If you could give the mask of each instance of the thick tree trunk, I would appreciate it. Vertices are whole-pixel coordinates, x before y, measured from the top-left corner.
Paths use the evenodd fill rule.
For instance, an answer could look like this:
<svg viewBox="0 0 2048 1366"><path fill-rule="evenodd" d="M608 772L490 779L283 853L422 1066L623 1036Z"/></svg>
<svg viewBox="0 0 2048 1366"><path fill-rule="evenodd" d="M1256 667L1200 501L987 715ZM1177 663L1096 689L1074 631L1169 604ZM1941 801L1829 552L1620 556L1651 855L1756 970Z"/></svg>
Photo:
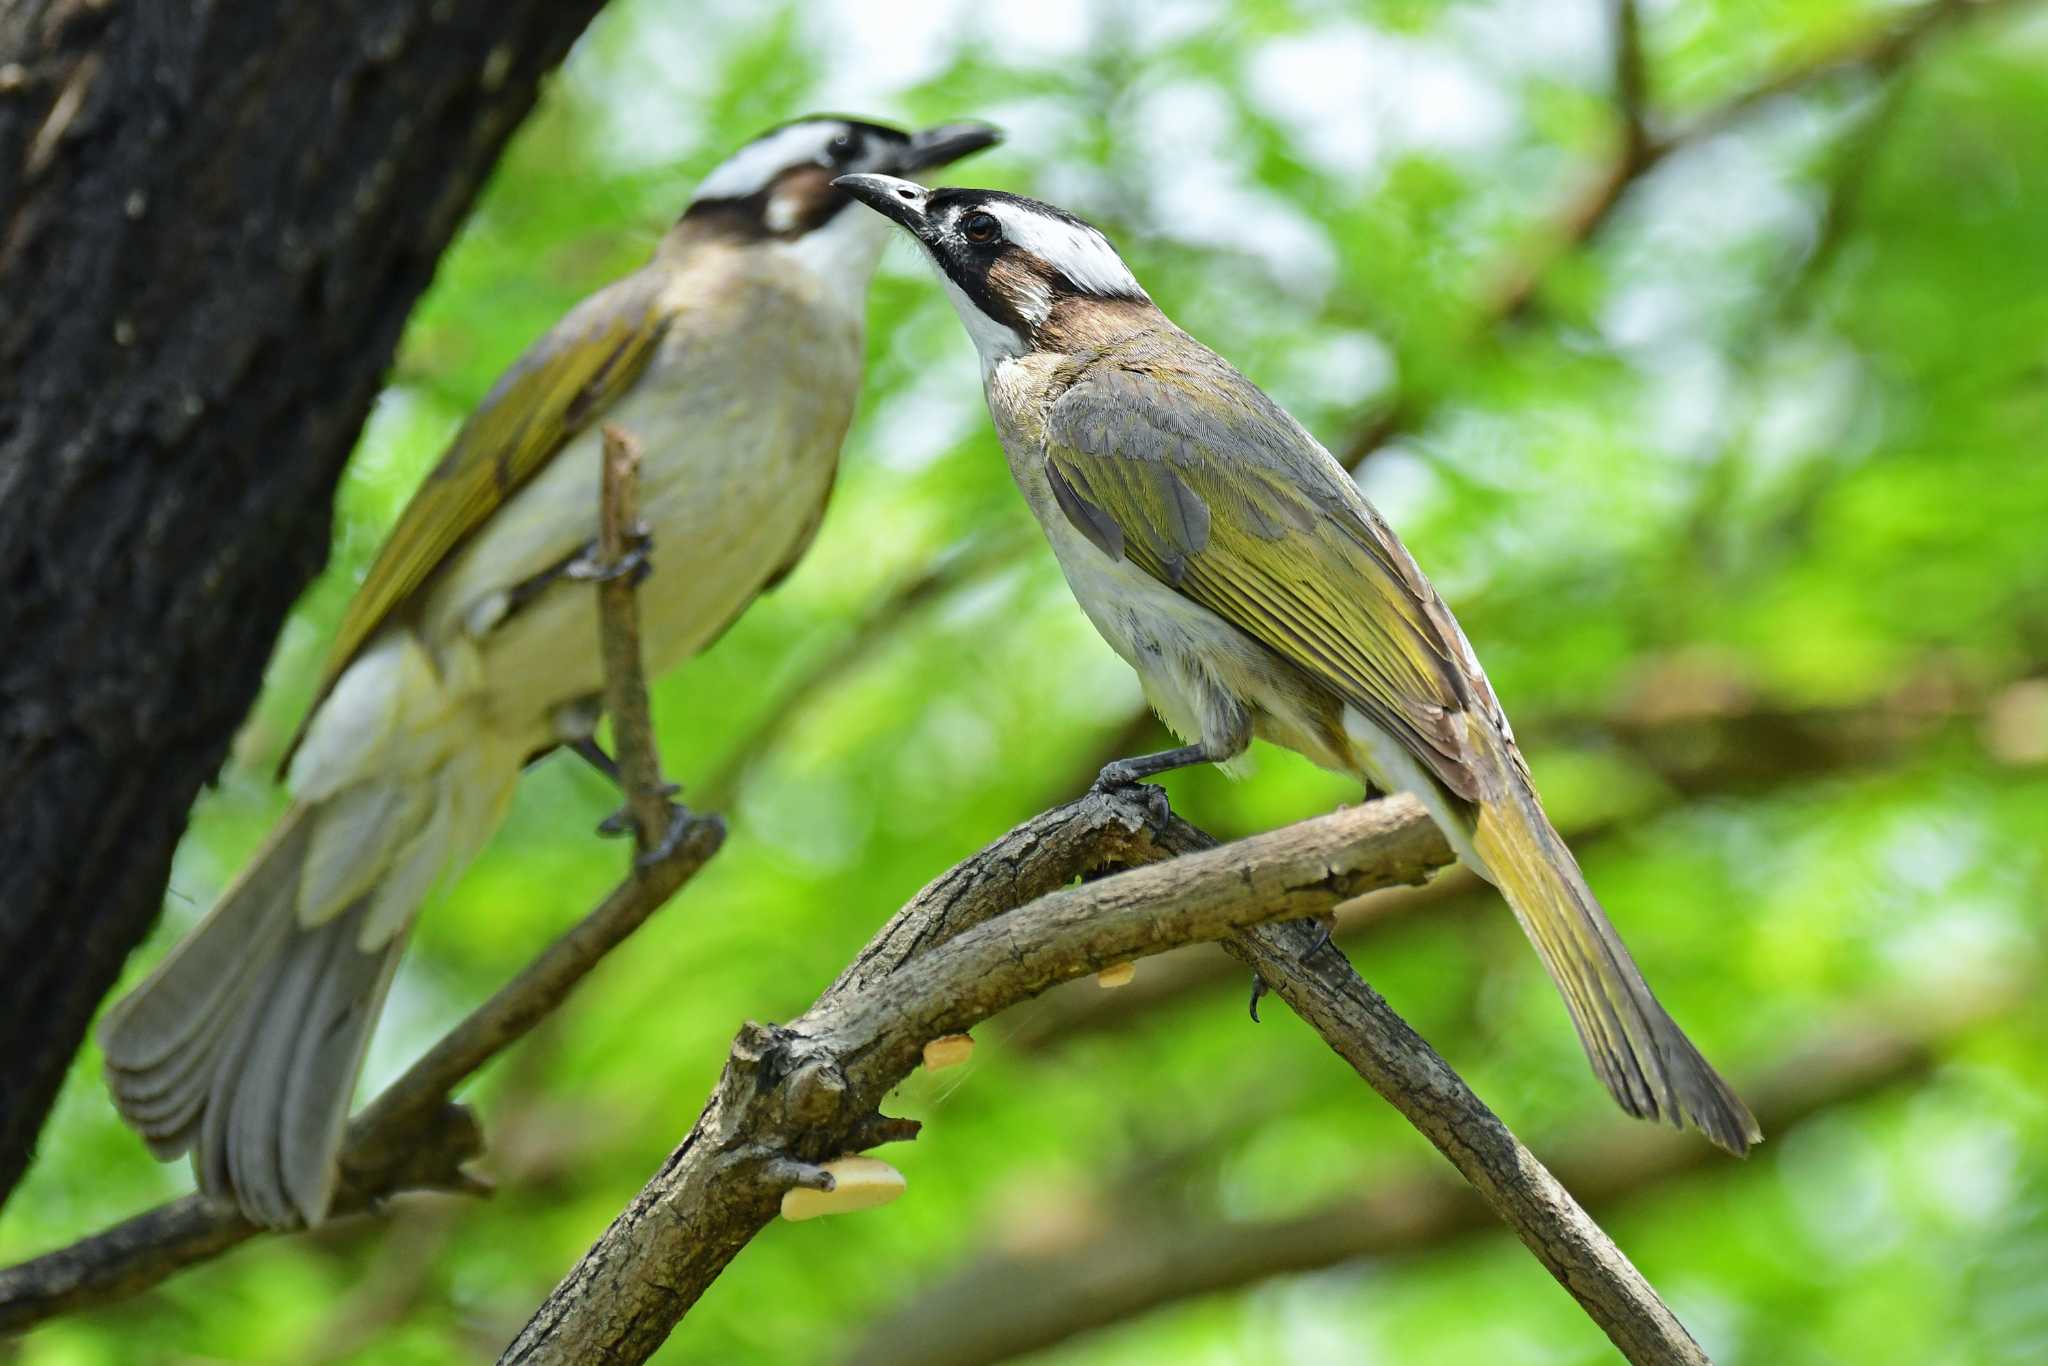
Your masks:
<svg viewBox="0 0 2048 1366"><path fill-rule="evenodd" d="M217 768L253 696L287 608L326 558L333 489L417 295L512 128L602 0L13 0L0 6L0 1201L18 1182L49 1104L100 1000L156 915L189 804Z"/></svg>

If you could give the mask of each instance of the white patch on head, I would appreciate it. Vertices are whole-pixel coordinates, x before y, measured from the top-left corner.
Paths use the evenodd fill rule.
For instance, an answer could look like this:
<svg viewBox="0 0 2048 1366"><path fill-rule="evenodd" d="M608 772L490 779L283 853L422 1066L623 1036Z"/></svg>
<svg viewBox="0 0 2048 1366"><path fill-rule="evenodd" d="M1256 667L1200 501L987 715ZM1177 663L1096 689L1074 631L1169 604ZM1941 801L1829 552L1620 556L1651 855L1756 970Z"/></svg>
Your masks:
<svg viewBox="0 0 2048 1366"><path fill-rule="evenodd" d="M1059 270L1079 288L1096 294L1144 299L1147 295L1107 238L1093 227L1048 215L1014 203L994 202L980 206L1001 222L1006 240L1044 260Z"/></svg>
<svg viewBox="0 0 2048 1366"><path fill-rule="evenodd" d="M763 190L778 173L791 166L812 160L824 165L823 156L827 143L848 129L838 121L809 121L788 126L744 146L712 170L696 189L697 200L744 198Z"/></svg>

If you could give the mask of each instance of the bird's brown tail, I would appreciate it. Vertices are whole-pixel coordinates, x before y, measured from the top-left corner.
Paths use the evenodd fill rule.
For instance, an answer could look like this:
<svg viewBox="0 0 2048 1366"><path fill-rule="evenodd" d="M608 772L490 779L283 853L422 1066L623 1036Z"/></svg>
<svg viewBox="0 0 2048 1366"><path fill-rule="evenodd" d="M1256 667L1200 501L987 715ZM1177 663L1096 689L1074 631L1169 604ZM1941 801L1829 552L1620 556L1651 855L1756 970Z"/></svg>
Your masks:
<svg viewBox="0 0 2048 1366"><path fill-rule="evenodd" d="M1626 1112L1639 1117L1692 1125L1717 1145L1739 1157L1762 1136L1752 1115L1660 1005L1588 886L1567 846L1549 823L1525 777L1509 774L1504 797L1479 803L1471 842L1561 991L1593 1068Z"/></svg>

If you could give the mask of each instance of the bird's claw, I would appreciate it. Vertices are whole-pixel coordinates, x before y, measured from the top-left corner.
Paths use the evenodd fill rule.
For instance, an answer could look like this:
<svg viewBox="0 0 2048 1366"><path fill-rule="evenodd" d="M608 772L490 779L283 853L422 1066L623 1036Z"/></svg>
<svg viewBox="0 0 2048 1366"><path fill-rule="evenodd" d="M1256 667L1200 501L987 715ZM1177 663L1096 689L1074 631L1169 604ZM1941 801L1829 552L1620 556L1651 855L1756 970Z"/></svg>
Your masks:
<svg viewBox="0 0 2048 1366"><path fill-rule="evenodd" d="M1147 782L1124 771L1113 772L1118 766L1114 763L1105 767L1089 790L1089 795L1113 798L1127 794L1136 796L1144 801L1148 813L1153 820L1163 822L1171 816L1170 801L1164 788L1157 784Z"/></svg>
<svg viewBox="0 0 2048 1366"><path fill-rule="evenodd" d="M1091 792L1107 795L1141 784L1142 779L1128 762L1120 759L1104 765L1091 786Z"/></svg>
<svg viewBox="0 0 2048 1366"><path fill-rule="evenodd" d="M1316 917L1320 933L1316 941L1299 956L1302 962L1333 946L1334 916ZM1262 976L1254 974L1248 1007L1251 1020L1255 1023L1260 1023L1259 1002L1271 989Z"/></svg>
<svg viewBox="0 0 2048 1366"><path fill-rule="evenodd" d="M670 803L668 828L659 842L635 856L635 869L645 870L652 868L664 862L676 852L695 820L689 810L680 803Z"/></svg>
<svg viewBox="0 0 2048 1366"><path fill-rule="evenodd" d="M604 818L596 827L596 832L600 837L615 838L628 836L636 833L637 823L630 803L622 806ZM662 786L659 795L665 799L673 797L682 791L678 784L669 783ZM676 812L686 812L686 808L670 801L671 821L673 826Z"/></svg>
<svg viewBox="0 0 2048 1366"><path fill-rule="evenodd" d="M651 530L642 522L629 534L627 550L614 562L609 564L600 562L594 545L566 566L563 571L567 577L583 582L602 583L627 578L636 587L652 573L651 553L653 542Z"/></svg>

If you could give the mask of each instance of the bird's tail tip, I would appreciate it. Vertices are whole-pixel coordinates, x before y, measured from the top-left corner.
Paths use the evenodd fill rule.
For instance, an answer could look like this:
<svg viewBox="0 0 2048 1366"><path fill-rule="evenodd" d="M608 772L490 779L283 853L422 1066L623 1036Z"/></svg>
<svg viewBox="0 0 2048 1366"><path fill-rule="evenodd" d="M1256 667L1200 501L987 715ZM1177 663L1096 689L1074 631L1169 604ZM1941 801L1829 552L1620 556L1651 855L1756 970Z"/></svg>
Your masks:
<svg viewBox="0 0 2048 1366"><path fill-rule="evenodd" d="M1695 1129L1716 1146L1740 1158L1764 1137L1752 1113L1659 1003L1577 868L1575 860L1530 797L1482 804L1472 842L1539 953L1565 1001L1593 1070L1624 1110L1637 1117Z"/></svg>

